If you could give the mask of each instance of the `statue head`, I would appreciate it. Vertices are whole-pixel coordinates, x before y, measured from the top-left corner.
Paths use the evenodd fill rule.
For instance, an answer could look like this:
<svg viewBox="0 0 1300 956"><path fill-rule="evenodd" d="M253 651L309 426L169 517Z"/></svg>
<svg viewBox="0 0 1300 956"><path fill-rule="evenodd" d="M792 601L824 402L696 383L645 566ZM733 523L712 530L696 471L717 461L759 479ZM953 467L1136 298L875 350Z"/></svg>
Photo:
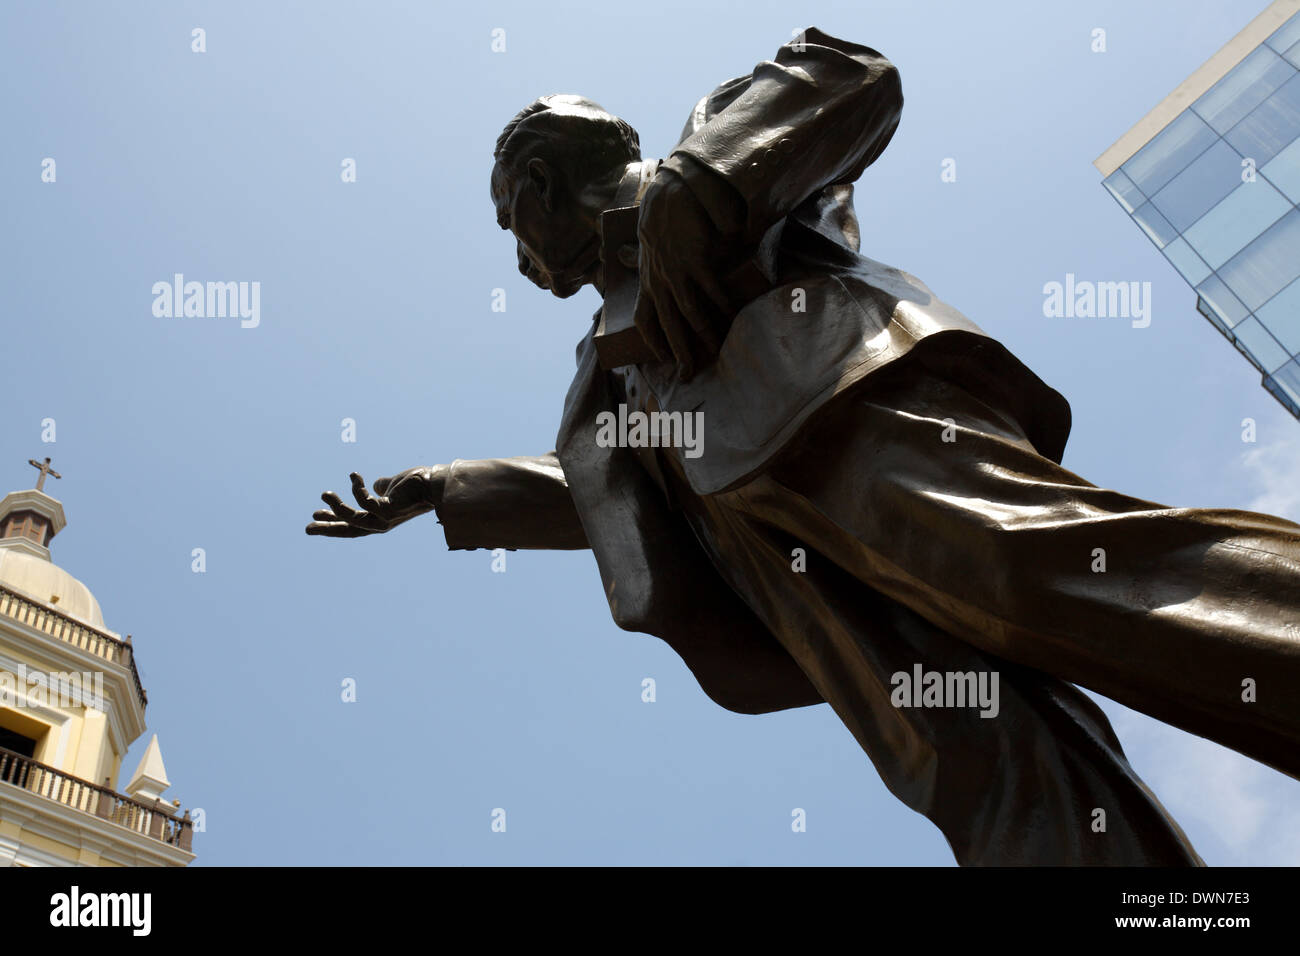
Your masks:
<svg viewBox="0 0 1300 956"><path fill-rule="evenodd" d="M556 297L567 298L595 279L599 266L599 215L612 204L613 195L628 165L641 160L637 131L590 100L579 96L558 94L539 98L515 116L497 139L490 190L500 225L515 234L520 271L541 288L549 289Z"/></svg>

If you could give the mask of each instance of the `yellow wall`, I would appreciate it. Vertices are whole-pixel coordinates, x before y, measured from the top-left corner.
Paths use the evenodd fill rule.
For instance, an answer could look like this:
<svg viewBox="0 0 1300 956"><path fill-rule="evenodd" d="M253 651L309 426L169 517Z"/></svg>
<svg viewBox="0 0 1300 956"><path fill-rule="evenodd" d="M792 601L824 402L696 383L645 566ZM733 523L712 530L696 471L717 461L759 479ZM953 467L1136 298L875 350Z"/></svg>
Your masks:
<svg viewBox="0 0 1300 956"><path fill-rule="evenodd" d="M0 726L38 741L33 758L60 771L102 786L108 776L115 784L122 757L113 747L106 714L94 709L58 701L58 690L49 690L41 709L14 705L25 696L19 692L14 702L0 703ZM9 657L17 659L32 672L50 673L46 667L20 653L17 648L5 642L3 630L0 627L0 645ZM31 687L10 671L0 671L9 674L12 685L21 691ZM67 738L63 756L59 758L60 742L65 733ZM57 722L48 712L55 712L66 720ZM94 687L84 689L87 694L93 693Z"/></svg>

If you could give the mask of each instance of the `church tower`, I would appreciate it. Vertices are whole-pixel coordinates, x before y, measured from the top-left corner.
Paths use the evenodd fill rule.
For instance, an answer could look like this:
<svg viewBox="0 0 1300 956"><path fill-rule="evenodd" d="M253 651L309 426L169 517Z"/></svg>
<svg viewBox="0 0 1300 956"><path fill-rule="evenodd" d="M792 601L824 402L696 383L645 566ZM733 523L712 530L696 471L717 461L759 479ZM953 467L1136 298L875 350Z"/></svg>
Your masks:
<svg viewBox="0 0 1300 956"><path fill-rule="evenodd" d="M46 477L60 478L48 459L29 462L41 471L35 489L11 492L0 501L0 866L184 866L193 860L191 813L161 798L168 782L156 734L123 794L114 787L129 745L144 734L147 696L137 670L131 640L107 628L96 598L84 584L51 562L50 541L67 524L61 503L43 491Z"/></svg>

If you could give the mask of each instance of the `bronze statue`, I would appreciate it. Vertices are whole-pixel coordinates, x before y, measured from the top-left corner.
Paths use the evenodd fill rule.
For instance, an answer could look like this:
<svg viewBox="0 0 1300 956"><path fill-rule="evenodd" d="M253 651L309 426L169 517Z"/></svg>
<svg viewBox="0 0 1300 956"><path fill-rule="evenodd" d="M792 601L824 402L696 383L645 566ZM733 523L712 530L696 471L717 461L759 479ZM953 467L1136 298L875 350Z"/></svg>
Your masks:
<svg viewBox="0 0 1300 956"><path fill-rule="evenodd" d="M1074 683L1300 777L1300 525L1246 511L1170 508L1096 487L1059 465L1070 427L1069 404L1003 347L907 273L861 256L851 186L891 141L903 105L898 71L880 53L809 28L752 71L700 99L667 160L642 160L636 131L589 100L575 96L542 97L511 120L497 143L490 187L499 225L515 234L520 271L561 299L592 283L604 300L581 344L554 453L414 468L367 486L353 473L354 509L330 492L307 533L347 538L381 532L435 510L450 548L592 548L616 624L663 638L681 655L712 700L733 711L755 714L827 701L858 739L893 794L941 828L961 864L1201 864L1185 835L1131 768L1104 714ZM999 700L983 710L942 697L955 675L991 675ZM704 432L685 443L683 425L699 420Z"/></svg>

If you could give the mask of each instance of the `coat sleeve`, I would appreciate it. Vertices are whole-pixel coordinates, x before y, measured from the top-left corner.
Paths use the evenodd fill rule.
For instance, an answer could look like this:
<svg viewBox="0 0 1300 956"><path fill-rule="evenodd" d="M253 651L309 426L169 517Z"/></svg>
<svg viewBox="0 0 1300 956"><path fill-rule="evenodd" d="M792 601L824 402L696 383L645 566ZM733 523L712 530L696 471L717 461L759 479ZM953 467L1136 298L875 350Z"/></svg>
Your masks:
<svg viewBox="0 0 1300 956"><path fill-rule="evenodd" d="M892 63L873 49L841 40L810 27L779 49L774 60L757 64L746 88L711 119L680 143L663 164L684 177L724 234L753 245L773 225L826 186L853 183L883 151L897 128L903 103L899 73Z"/></svg>
<svg viewBox="0 0 1300 956"><path fill-rule="evenodd" d="M569 491L568 484L554 451L545 456L453 461L440 505L436 509L450 550L485 548L572 550L590 547Z"/></svg>

